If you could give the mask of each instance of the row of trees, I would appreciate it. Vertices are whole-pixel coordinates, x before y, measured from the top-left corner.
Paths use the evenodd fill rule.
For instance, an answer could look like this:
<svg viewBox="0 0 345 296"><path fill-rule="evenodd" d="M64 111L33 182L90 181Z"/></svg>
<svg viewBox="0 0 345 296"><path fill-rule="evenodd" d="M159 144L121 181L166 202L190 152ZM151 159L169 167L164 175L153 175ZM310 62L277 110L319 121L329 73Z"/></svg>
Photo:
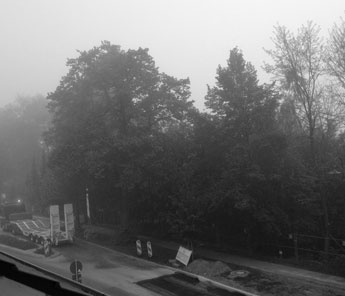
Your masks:
<svg viewBox="0 0 345 296"><path fill-rule="evenodd" d="M260 84L254 66L245 60L240 49L232 48L225 67L218 66L215 86L209 87L205 98L207 113L197 110L190 99L189 79L179 79L160 72L146 49L124 51L118 46L106 42L88 51L79 52L78 58L68 60L69 71L55 91L48 95L48 107L52 117L50 127L44 134L44 150L49 159L40 161L42 169L37 181L37 168L29 172L29 192L39 192L40 199L64 198L72 200L79 210L84 203L85 189L89 190L92 218L98 223L119 223L126 227L133 227L169 235L182 235L202 239L242 243L253 249L263 246L268 242L278 241L289 233L297 232L344 237L345 198L343 194L344 123L345 53L345 23L341 22L333 28L326 44L322 39L319 28L311 22L294 33L279 25L274 29L272 50L266 50L272 61L264 66L274 79L273 84Z"/></svg>
<svg viewBox="0 0 345 296"><path fill-rule="evenodd" d="M46 98L40 95L30 97L19 97L14 103L0 109L0 190L1 198L8 201L21 200L25 198L31 204L37 204L41 202L39 191L40 189L40 177L43 173L45 165L44 150L43 148L42 133L47 130L50 116L47 107Z"/></svg>

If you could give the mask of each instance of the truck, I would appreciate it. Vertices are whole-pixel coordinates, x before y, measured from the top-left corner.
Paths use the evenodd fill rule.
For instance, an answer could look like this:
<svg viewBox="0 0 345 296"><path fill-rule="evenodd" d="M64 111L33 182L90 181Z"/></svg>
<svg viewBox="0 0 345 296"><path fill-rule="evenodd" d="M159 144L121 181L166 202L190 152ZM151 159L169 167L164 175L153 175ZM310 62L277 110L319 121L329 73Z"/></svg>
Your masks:
<svg viewBox="0 0 345 296"><path fill-rule="evenodd" d="M32 241L36 243L44 245L45 242L50 242L54 247L64 243L73 243L74 239L74 221L73 208L72 204L64 204L64 228L62 230L59 212L59 205L50 205L50 213L49 222L44 222L44 219L33 217L31 213L27 212L23 203L19 202L15 203L0 204L0 225L3 231L11 232L13 234L19 234L23 235Z"/></svg>

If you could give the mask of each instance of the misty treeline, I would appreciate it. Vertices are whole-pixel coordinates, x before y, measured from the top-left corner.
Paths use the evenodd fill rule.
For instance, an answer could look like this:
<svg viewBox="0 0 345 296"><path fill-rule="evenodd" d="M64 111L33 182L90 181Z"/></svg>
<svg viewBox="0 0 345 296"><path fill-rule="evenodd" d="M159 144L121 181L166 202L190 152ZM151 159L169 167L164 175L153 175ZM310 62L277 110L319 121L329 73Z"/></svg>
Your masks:
<svg viewBox="0 0 345 296"><path fill-rule="evenodd" d="M322 39L318 26L310 22L294 33L282 26L275 27L272 37L272 49L266 49L268 62L263 66L273 79L271 84L259 84L255 67L246 60L239 48L232 48L225 66L216 68L215 86L208 86L205 102L207 109L204 113L192 105L189 79L178 79L159 71L147 49L125 50L106 41L88 51L80 51L78 57L67 61L69 70L56 89L45 98L39 97L19 101L2 109L0 119L0 189L8 195L20 195L26 198L26 202L39 211L45 206L60 199L73 201L76 210L85 214L85 192L88 187L92 223L119 224L127 228L160 235L185 237L216 242L232 242L254 250L268 243L274 243L294 232L345 238L345 135L344 131L345 115L345 23L341 21L335 25L326 39ZM50 116L44 107L47 99Z"/></svg>

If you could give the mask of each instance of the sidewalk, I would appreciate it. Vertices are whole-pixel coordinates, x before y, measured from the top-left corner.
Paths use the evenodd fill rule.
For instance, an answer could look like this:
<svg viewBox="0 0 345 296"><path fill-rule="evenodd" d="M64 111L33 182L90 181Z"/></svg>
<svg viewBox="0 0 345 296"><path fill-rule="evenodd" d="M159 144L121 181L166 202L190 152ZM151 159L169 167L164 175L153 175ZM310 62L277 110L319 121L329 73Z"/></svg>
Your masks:
<svg viewBox="0 0 345 296"><path fill-rule="evenodd" d="M199 247L197 251L200 256L209 259L221 261L255 269L265 272L277 274L285 277L296 278L301 279L305 281L321 284L327 286L336 287L345 290L345 278L311 271L300 268L294 267L273 263L248 258L235 255L231 255L224 253L212 251L201 247ZM178 243L162 241L158 239L152 238L146 238L150 239L152 243L168 249L176 250L177 251L179 247ZM145 235L140 237L145 238Z"/></svg>

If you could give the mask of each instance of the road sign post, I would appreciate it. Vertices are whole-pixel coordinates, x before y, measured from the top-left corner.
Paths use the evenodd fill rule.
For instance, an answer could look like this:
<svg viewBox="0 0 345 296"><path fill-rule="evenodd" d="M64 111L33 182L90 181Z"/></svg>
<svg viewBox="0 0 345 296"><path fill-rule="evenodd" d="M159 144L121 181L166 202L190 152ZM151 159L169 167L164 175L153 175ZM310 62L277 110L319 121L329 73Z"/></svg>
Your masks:
<svg viewBox="0 0 345 296"><path fill-rule="evenodd" d="M75 260L71 263L70 268L70 270L72 274L72 280L73 280L77 281L81 283L82 282L81 273L83 267L81 262L77 260Z"/></svg>

